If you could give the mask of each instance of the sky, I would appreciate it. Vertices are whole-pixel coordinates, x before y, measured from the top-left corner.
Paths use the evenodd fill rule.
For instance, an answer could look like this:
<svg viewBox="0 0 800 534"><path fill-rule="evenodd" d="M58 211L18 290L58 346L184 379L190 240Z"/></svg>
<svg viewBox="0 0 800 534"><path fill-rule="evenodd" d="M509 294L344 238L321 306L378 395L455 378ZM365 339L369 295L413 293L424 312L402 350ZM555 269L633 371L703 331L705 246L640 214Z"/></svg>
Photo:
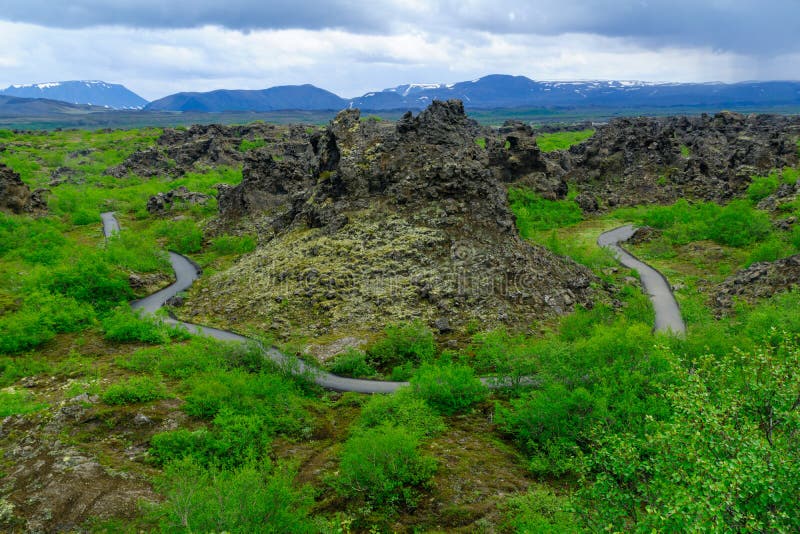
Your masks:
<svg viewBox="0 0 800 534"><path fill-rule="evenodd" d="M260 89L272 86L311 83L347 98L405 83L454 83L496 73L522 75L538 80L577 80L594 79L690 82L800 79L800 0L333 0L327 1L205 0L0 0L0 88L13 84L92 79L123 84L150 101L180 91L206 91L216 89Z"/></svg>

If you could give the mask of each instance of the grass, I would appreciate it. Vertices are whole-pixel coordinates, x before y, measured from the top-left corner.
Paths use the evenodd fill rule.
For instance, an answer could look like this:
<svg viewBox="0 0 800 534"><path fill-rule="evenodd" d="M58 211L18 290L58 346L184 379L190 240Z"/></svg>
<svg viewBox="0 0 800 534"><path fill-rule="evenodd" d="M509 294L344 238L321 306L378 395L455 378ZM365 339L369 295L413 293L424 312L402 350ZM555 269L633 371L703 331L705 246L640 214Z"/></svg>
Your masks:
<svg viewBox="0 0 800 534"><path fill-rule="evenodd" d="M7 417L13 415L22 415L38 411L45 408L47 405L43 403L39 403L31 399L31 395L25 391L21 392L4 390L0 392L0 418Z"/></svg>
<svg viewBox="0 0 800 534"><path fill-rule="evenodd" d="M110 386L100 395L103 402L109 405L123 405L145 403L170 397L169 396L166 387L159 379L143 376L141 377L134 377L122 382Z"/></svg>
<svg viewBox="0 0 800 534"><path fill-rule="evenodd" d="M559 150L565 150L590 138L594 135L595 129L585 129L587 130L563 132L548 133L537 135L536 140L538 146L544 152L551 152Z"/></svg>

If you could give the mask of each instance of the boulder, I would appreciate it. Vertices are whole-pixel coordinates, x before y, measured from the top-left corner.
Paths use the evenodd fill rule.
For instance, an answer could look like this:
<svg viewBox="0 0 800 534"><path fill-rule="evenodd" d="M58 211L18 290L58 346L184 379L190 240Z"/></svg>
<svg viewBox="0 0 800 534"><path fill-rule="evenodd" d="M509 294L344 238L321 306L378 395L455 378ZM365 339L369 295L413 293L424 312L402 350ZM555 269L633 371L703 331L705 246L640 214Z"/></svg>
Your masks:
<svg viewBox="0 0 800 534"><path fill-rule="evenodd" d="M175 209L184 209L191 206L198 205L205 205L211 197L202 193L189 191L185 186L181 186L166 193L159 193L149 198L146 207L148 213L162 215Z"/></svg>
<svg viewBox="0 0 800 534"><path fill-rule="evenodd" d="M41 214L47 211L47 203L46 198L49 191L45 189L38 189L32 192L28 185L23 182L20 176L10 168L0 162L0 210L18 214L28 213L33 214Z"/></svg>

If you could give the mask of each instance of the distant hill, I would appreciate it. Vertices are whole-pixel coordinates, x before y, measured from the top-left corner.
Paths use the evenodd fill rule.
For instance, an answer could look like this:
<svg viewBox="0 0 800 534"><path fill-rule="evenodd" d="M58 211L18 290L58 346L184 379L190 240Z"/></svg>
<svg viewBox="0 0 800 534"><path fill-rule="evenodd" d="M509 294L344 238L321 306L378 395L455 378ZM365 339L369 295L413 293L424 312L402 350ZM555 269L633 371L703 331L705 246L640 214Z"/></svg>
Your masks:
<svg viewBox="0 0 800 534"><path fill-rule="evenodd" d="M282 110L340 110L348 105L348 101L328 91L307 84L296 86L281 86L260 90L219 90L203 93L178 93L152 102L144 108L149 111L191 111L214 112L239 111L254 111L258 112Z"/></svg>
<svg viewBox="0 0 800 534"><path fill-rule="evenodd" d="M92 105L115 109L142 109L148 102L122 85L116 84L111 84L101 81L64 81L25 85L13 85L0 92L3 95L25 98L41 98L61 101L74 104Z"/></svg>
<svg viewBox="0 0 800 534"><path fill-rule="evenodd" d="M462 99L466 108L479 109L536 107L617 107L621 108L695 106L726 106L731 107L793 105L800 105L800 82L746 82L733 84L711 83L696 84L619 81L591 81L557 82L535 81L523 76L491 75L471 81L449 84L409 84L366 94L351 101L352 106L367 110L379 110L405 108L423 109L433 100Z"/></svg>
<svg viewBox="0 0 800 534"><path fill-rule="evenodd" d="M103 111L105 108L94 106L72 104L65 102L55 100L22 98L17 97L0 95L0 117L40 117L58 115L69 115L84 114L95 111Z"/></svg>
<svg viewBox="0 0 800 534"><path fill-rule="evenodd" d="M784 81L731 83L658 83L627 81L535 81L523 76L497 75L451 84L408 84L373 92L348 100L311 85L283 86L260 90L221 90L204 93L178 93L150 103L145 109L156 111L194 111L198 112L308 110L337 110L347 107L356 107L366 111L405 110L425 109L433 100L461 99L467 109L554 108L617 108L621 109L691 107L712 109L787 106L800 106L800 82Z"/></svg>

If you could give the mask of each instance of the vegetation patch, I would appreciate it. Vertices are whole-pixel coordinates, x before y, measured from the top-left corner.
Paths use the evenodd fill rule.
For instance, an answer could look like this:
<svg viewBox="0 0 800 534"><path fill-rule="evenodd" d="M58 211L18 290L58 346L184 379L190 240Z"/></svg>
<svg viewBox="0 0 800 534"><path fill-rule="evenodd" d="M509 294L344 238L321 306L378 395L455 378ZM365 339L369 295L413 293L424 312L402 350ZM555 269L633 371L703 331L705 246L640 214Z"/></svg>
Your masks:
<svg viewBox="0 0 800 534"><path fill-rule="evenodd" d="M595 129L585 129L587 130L548 133L537 135L536 140L538 146L544 152L550 152L560 150L565 150L590 138L594 135Z"/></svg>

